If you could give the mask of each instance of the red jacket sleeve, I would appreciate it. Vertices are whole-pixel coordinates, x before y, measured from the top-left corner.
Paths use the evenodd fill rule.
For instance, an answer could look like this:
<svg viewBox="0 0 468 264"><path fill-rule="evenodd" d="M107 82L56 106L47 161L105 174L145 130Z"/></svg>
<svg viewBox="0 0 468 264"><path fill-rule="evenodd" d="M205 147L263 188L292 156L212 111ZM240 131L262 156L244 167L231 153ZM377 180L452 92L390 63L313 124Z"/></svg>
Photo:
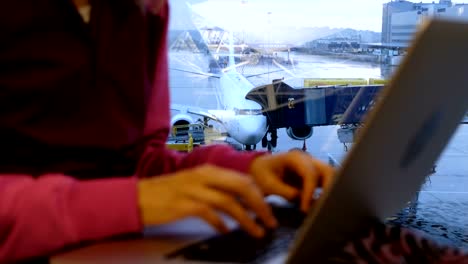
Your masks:
<svg viewBox="0 0 468 264"><path fill-rule="evenodd" d="M65 246L79 242L96 240L116 235L137 232L141 231L137 202L137 196L136 177L81 181L62 175L44 175L37 179L24 175L0 175L0 263L8 263L20 260L49 254Z"/></svg>

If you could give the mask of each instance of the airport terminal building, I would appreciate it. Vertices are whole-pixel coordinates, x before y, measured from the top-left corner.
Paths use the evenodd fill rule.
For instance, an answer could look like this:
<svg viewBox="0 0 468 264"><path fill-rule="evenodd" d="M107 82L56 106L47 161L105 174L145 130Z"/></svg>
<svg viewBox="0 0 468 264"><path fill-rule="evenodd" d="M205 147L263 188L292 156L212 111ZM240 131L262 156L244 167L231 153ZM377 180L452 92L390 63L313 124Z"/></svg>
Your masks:
<svg viewBox="0 0 468 264"><path fill-rule="evenodd" d="M380 42L397 45L407 45L411 40L419 25L427 18L440 17L449 17L452 19L457 19L468 20L468 4L455 4L450 0L441 0L437 3L417 3L401 0L389 2L383 5L382 30L382 38Z"/></svg>

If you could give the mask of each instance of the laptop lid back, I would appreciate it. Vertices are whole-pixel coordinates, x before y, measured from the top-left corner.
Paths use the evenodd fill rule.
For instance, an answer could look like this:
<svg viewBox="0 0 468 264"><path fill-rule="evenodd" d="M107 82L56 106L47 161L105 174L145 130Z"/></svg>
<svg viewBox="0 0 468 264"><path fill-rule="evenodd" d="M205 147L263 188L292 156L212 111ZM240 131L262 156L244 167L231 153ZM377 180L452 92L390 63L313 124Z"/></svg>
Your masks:
<svg viewBox="0 0 468 264"><path fill-rule="evenodd" d="M301 263L313 260L318 262L343 246L345 242L357 237L375 220L381 221L395 213L407 203L418 191L436 160L450 139L468 108L468 23L440 20L427 21L418 33L405 58L392 79L382 92L375 107L368 115L354 146L344 161L331 187L311 210L299 233L295 244L290 252L288 263Z"/></svg>

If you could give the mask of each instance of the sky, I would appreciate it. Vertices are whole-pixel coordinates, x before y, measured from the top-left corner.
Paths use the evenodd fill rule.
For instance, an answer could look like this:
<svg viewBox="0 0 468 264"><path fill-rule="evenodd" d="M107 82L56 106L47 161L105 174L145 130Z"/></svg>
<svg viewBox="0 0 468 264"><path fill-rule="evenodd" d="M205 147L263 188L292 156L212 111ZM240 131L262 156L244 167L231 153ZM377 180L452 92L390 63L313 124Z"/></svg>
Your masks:
<svg viewBox="0 0 468 264"><path fill-rule="evenodd" d="M382 4L389 2L388 0L207 0L192 5L192 9L199 14L215 25L232 30L264 31L270 27L315 27L348 28L381 32L382 10ZM424 2L433 2L431 1L421 1Z"/></svg>

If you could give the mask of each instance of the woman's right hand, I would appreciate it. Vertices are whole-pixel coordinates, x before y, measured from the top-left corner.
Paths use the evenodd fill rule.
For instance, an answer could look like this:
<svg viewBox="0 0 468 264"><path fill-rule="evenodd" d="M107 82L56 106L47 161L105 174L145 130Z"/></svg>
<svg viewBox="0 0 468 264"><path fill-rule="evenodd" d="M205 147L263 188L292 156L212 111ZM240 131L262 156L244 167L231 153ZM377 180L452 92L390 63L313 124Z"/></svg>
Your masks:
<svg viewBox="0 0 468 264"><path fill-rule="evenodd" d="M198 167L184 170L171 174L138 180L138 200L142 222L146 226L164 224L192 216L200 217L220 232L227 232L228 229L219 213L224 213L236 220L243 229L253 236L260 237L264 235L264 229L256 223L249 213L251 210L268 228L274 228L277 224L269 206L264 200L264 196L249 176L230 170L210 165L205 165Z"/></svg>

